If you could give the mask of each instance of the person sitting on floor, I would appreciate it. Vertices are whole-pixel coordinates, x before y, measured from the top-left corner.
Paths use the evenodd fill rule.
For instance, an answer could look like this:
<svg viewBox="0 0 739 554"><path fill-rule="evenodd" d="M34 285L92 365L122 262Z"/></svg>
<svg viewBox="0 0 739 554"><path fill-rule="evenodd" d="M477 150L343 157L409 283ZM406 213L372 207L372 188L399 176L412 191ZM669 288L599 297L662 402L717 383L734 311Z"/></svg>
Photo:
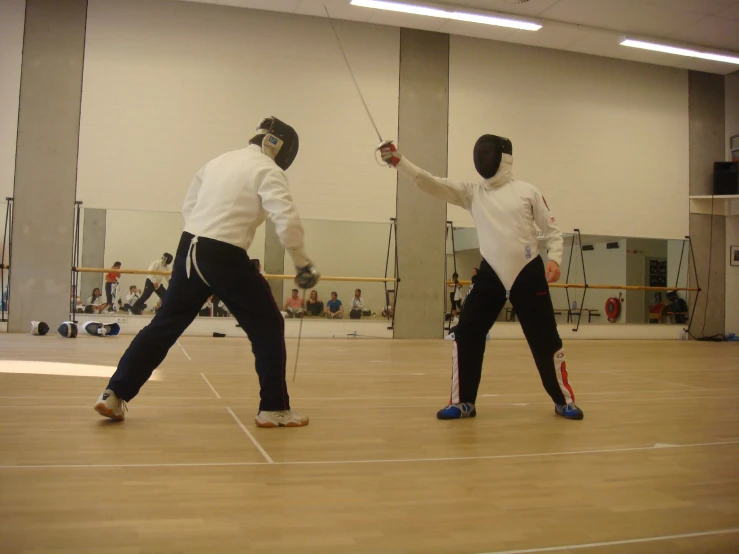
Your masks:
<svg viewBox="0 0 739 554"><path fill-rule="evenodd" d="M309 299L307 303L306 310L307 315L312 316L319 316L323 314L324 308L324 303L318 297L317 290L312 290Z"/></svg>
<svg viewBox="0 0 739 554"><path fill-rule="evenodd" d="M291 297L287 299L284 306L284 310L287 314L287 318L301 317L303 313L304 309L304 305L303 301L300 297L297 289L292 289Z"/></svg>
<svg viewBox="0 0 739 554"><path fill-rule="evenodd" d="M362 315L362 311L364 306L363 300L361 296L361 289L355 289L355 294L352 300L352 306L349 315L351 319L360 319Z"/></svg>
<svg viewBox="0 0 739 554"><path fill-rule="evenodd" d="M331 292L331 299L327 303L325 313L328 318L336 319L340 319L343 317L344 311L342 303L338 298L336 291Z"/></svg>
<svg viewBox="0 0 739 554"><path fill-rule="evenodd" d="M94 288L91 296L87 300L85 307L85 313L90 314L97 313L101 313L108 306L103 302L100 288Z"/></svg>

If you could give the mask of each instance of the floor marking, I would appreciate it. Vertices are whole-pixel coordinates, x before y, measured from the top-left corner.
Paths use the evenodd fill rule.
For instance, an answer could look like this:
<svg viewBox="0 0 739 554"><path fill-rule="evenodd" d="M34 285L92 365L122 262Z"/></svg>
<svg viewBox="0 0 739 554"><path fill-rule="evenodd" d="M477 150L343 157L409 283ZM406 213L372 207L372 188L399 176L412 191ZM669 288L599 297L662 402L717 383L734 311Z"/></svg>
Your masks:
<svg viewBox="0 0 739 554"><path fill-rule="evenodd" d="M231 415L244 432L263 456L269 465L275 463L272 459L246 427L245 427L236 414L232 411L230 407L227 407L227 410Z"/></svg>
<svg viewBox="0 0 739 554"><path fill-rule="evenodd" d="M179 341L178 339L176 342L177 344L181 349L184 354L188 359L190 361L192 361L192 359Z"/></svg>
<svg viewBox="0 0 739 554"><path fill-rule="evenodd" d="M200 374L204 380L218 399L222 399L220 395L209 381L206 376L202 373Z"/></svg>
<svg viewBox="0 0 739 554"><path fill-rule="evenodd" d="M606 449L518 454L459 457L386 459L346 460L292 461L274 462L244 426L230 408L226 408L229 412L263 455L268 462L237 462L189 463L127 464L103 464L37 465L0 465L0 470L9 469L57 469L96 468L183 467L240 466L263 465L288 466L319 465L370 464L376 463L387 464L425 462L466 461L512 459L599 454L650 451L658 449L654 446L630 447ZM739 440L732 441L685 444L660 447L678 449L689 448L734 445L739 444ZM558 547L565 550L567 547Z"/></svg>
<svg viewBox="0 0 739 554"><path fill-rule="evenodd" d="M358 405L354 403L350 405L343 405L335 402L341 400L352 400L350 397L317 398L305 397L292 397L292 400L312 401L322 401L331 400L335 401L329 406L324 405L310 406L309 410L333 410L339 408L350 408L354 410L369 409L395 409L399 410L432 409L439 408L439 403L410 405L404 404L380 405ZM688 401L709 399L714 400L720 400L724 399L733 400L738 399L739 395L707 396L684 396L652 398L607 399L578 401L579 405L609 403L629 403L673 401L684 402ZM538 401L526 403L476 403L476 407L493 408L503 408L513 406L523 407L528 406L552 406L552 401ZM88 406L71 404L58 406L46 405L0 405L0 409L26 408L43 409L84 408ZM259 401L258 397L235 397L222 399L234 403ZM219 406L210 404L200 405L187 404L187 408L214 408ZM156 405L137 405L137 407L146 408L156 408L162 406ZM384 397L383 400L392 400L403 399L403 397ZM353 399L354 400L372 400L377 398L359 398ZM205 401L204 397L196 397ZM166 406L171 408L181 406ZM170 397L174 398L185 398L183 397Z"/></svg>
<svg viewBox="0 0 739 554"><path fill-rule="evenodd" d="M489 552L480 554L529 554L547 552L552 552L590 548L594 548L610 546L642 543L689 538L711 536L727 534L739 533L739 528L729 528L710 531L651 537L592 543L539 548L513 550Z"/></svg>

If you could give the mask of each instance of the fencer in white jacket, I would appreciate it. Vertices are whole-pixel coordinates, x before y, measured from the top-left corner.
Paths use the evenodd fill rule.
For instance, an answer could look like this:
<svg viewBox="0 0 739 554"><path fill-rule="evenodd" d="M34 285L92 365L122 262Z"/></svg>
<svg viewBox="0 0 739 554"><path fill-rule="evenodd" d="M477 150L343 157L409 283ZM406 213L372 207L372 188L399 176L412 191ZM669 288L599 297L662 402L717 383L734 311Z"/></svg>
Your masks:
<svg viewBox="0 0 739 554"><path fill-rule="evenodd" d="M548 283L559 280L563 245L562 235L555 218L541 193L534 185L515 179L512 172L512 144L510 140L492 135L483 135L476 143L473 153L475 165L482 178L476 181L462 182L433 176L405 159L391 142L380 147L383 160L408 178L422 190L440 199L468 210L475 221L483 260L464 304L454 336L452 388L449 405L436 413L439 419L454 419L476 416L475 402L480 381L487 334L508 298L520 321L546 391L554 401L556 413L570 419L583 419L583 412L574 403L574 394L569 383L562 341L558 333ZM548 258L546 265L540 256L536 226L543 232Z"/></svg>
<svg viewBox="0 0 739 554"><path fill-rule="evenodd" d="M194 178L183 205L184 229L177 251L167 296L152 322L139 333L123 356L116 371L95 407L103 416L123 420L122 402L131 400L165 357L170 348L198 314L209 297L214 293L226 304L251 341L261 390L256 425L263 427L295 427L308 425L308 418L291 409L285 378L286 357L283 318L266 282L246 255L257 228L268 217L274 222L278 237L295 262L297 271L296 284L303 289L314 287L320 277L305 252L303 227L289 191L285 172L297 155L299 141L295 129L276 118L266 118L260 124L248 147L221 155L204 166Z"/></svg>

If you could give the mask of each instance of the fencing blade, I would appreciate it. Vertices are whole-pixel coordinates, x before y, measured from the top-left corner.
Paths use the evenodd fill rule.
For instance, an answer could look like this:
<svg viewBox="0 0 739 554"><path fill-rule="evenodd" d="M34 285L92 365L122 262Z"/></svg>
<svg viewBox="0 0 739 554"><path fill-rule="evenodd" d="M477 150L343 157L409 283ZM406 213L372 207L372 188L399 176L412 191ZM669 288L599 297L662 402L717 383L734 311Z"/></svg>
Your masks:
<svg viewBox="0 0 739 554"><path fill-rule="evenodd" d="M303 321L305 317L305 312L303 312L300 317L299 330L296 353L294 369L293 377L292 382L295 382L297 373L298 363L300 348L302 333ZM302 305L305 306L305 302L306 294L307 289L303 289L302 301Z"/></svg>
<svg viewBox="0 0 739 554"><path fill-rule="evenodd" d="M327 7L324 3L324 9L339 47L356 89L359 96L369 119L380 142L380 143L385 143L377 126L373 118L352 70L341 41L339 37Z"/></svg>

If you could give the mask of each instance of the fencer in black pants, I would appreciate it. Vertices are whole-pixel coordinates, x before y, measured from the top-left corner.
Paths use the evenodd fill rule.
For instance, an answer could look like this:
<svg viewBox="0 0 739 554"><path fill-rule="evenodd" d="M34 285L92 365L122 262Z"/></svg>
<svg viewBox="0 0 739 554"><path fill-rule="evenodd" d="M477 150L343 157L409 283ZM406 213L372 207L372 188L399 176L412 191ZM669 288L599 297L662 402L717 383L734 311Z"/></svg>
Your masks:
<svg viewBox="0 0 739 554"><path fill-rule="evenodd" d="M168 289L162 284L157 287L155 287L152 281L147 277L141 297L136 301L131 310L135 315L140 315L145 307L147 301L155 292L163 303Z"/></svg>
<svg viewBox="0 0 739 554"><path fill-rule="evenodd" d="M546 391L554 402L555 413L571 420L583 419L583 411L574 404L575 397L569 383L562 341L558 334L548 284L559 280L563 248L563 239L555 218L541 192L531 184L516 179L512 172L512 143L508 138L492 135L483 135L475 143L472 159L482 180L458 181L434 176L408 161L391 142L385 142L379 148L383 160L422 190L442 200L468 210L475 221L483 261L463 306L459 322L454 331L452 386L449 404L437 413L438 419L458 419L476 416L475 402L480 381L487 335L508 297L520 321ZM545 266L541 257L537 230L541 232L548 260Z"/></svg>
<svg viewBox="0 0 739 554"><path fill-rule="evenodd" d="M518 316L545 389L556 405L563 405L574 401L574 394L568 382L561 340L558 333L543 261L538 255L520 271L510 291L510 301ZM487 335L507 300L506 290L498 276L487 262L483 260L463 308L455 332L455 348L451 404L465 403L474 405L480 382Z"/></svg>
<svg viewBox="0 0 739 554"><path fill-rule="evenodd" d="M217 294L227 305L251 341L261 388L260 411L281 411L289 409L289 398L285 381L286 354L284 340L284 320L265 280L255 269L244 250L230 244L202 237L197 240L194 260L199 272L192 266L188 277L186 264L194 236L186 232L182 235L177 251L168 293L155 317L134 339L120 361L117 370L107 386L122 400L129 401L135 397L154 371L162 362L172 346L197 316L204 303L211 294Z"/></svg>
<svg viewBox="0 0 739 554"><path fill-rule="evenodd" d="M301 427L309 424L309 418L291 408L285 378L286 356L283 318L266 282L247 254L258 227L269 217L274 224L278 238L295 263L297 286L303 289L314 288L321 276L306 254L304 243L304 229L290 193L285 172L297 155L300 140L294 128L274 117L263 119L247 147L224 154L207 163L194 177L183 204L184 229L176 254L170 285L161 307L150 324L140 331L122 357L108 387L97 399L94 408L100 415L119 421L125 419L125 403L133 398L166 356L168 351L199 313L208 297L212 295L223 300L249 338L260 383L260 405L254 422L260 427ZM156 281L167 269L173 257L166 252L161 261L152 263L150 281Z"/></svg>

